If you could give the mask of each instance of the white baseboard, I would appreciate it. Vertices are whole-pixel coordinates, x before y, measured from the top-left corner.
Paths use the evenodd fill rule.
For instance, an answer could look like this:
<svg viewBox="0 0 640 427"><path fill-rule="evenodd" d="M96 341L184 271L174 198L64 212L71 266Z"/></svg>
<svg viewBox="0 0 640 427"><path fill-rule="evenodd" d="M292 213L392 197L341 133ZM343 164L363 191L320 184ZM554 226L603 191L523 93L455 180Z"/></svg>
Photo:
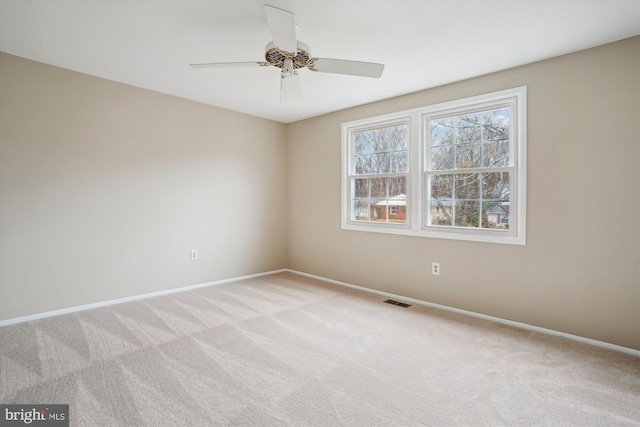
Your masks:
<svg viewBox="0 0 640 427"><path fill-rule="evenodd" d="M288 272L355 289L384 296L388 298L397 299L415 304L444 310L490 321L519 328L549 335L558 336L579 342L588 344L602 348L616 351L631 355L640 358L640 350L638 350L600 341L566 333L500 318L438 304L394 294L363 287L327 278L290 269L284 269Z"/></svg>
<svg viewBox="0 0 640 427"><path fill-rule="evenodd" d="M128 302L154 297L202 288L205 287L218 285L279 273L287 271L286 269L281 269L255 274L216 281L176 288L133 296L109 300L100 302L77 306L20 317L0 321L0 327L60 315L71 313Z"/></svg>

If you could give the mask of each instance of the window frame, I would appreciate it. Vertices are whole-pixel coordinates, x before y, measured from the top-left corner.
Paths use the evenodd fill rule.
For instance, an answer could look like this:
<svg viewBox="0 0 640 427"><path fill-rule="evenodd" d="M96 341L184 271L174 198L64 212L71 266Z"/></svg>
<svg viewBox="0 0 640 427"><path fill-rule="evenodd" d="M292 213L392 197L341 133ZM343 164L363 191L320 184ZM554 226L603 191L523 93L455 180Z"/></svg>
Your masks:
<svg viewBox="0 0 640 427"><path fill-rule="evenodd" d="M341 223L341 228L346 230L396 234L432 238L439 238L483 242L522 245L526 245L526 126L527 86L514 88L389 114L342 123ZM429 120L438 117L449 117L458 113L471 111L480 112L502 107L508 104L510 111L510 164L504 169L509 169L510 177L510 211L509 231L505 230L431 225L427 223L428 214L427 197L428 172L426 167L430 154L430 130L426 129ZM393 224L351 220L351 190L353 151L353 134L359 131L397 125L407 122L408 130L408 156L406 224ZM465 172L465 169L457 169L456 172Z"/></svg>

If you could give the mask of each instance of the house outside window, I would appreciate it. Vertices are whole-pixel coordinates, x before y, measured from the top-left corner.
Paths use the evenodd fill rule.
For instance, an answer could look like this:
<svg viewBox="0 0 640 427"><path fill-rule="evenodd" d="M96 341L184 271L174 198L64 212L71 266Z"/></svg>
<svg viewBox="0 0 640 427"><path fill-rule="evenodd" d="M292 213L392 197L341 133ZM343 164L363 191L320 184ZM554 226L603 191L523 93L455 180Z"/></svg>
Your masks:
<svg viewBox="0 0 640 427"><path fill-rule="evenodd" d="M342 211L342 228L348 230L390 233L416 236L515 244L525 244L526 192L526 86L513 89L343 124Z"/></svg>

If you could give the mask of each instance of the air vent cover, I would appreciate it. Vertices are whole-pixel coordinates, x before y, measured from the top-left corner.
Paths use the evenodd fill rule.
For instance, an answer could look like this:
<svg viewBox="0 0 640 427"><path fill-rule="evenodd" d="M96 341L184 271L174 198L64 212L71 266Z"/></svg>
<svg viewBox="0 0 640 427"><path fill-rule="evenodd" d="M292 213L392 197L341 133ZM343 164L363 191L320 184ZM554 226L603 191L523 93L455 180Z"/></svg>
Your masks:
<svg viewBox="0 0 640 427"><path fill-rule="evenodd" d="M399 306L405 308L407 308L411 306L411 304L408 304L393 300L389 299L390 300L383 301L386 303Z"/></svg>

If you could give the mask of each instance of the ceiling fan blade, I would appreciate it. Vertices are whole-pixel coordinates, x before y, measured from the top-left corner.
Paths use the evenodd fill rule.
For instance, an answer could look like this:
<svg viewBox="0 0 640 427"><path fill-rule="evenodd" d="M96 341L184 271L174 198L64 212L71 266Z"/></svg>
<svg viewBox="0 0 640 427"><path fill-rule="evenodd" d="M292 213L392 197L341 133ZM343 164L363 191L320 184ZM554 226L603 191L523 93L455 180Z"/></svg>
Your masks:
<svg viewBox="0 0 640 427"><path fill-rule="evenodd" d="M188 64L194 68L213 68L236 67L260 66L262 66L266 63L263 62L259 62L236 62L214 63L210 63Z"/></svg>
<svg viewBox="0 0 640 427"><path fill-rule="evenodd" d="M298 74L288 76L282 75L281 78L281 102L294 100L302 97L301 85L300 78Z"/></svg>
<svg viewBox="0 0 640 427"><path fill-rule="evenodd" d="M282 9L267 5L264 5L265 14L273 39L275 46L279 49L286 52L295 54L297 51L297 43L295 17L293 13Z"/></svg>
<svg viewBox="0 0 640 427"><path fill-rule="evenodd" d="M377 78L381 76L384 69L384 64L348 60L321 58L313 58L313 65L308 67L315 71L329 73L342 74L366 77Z"/></svg>

